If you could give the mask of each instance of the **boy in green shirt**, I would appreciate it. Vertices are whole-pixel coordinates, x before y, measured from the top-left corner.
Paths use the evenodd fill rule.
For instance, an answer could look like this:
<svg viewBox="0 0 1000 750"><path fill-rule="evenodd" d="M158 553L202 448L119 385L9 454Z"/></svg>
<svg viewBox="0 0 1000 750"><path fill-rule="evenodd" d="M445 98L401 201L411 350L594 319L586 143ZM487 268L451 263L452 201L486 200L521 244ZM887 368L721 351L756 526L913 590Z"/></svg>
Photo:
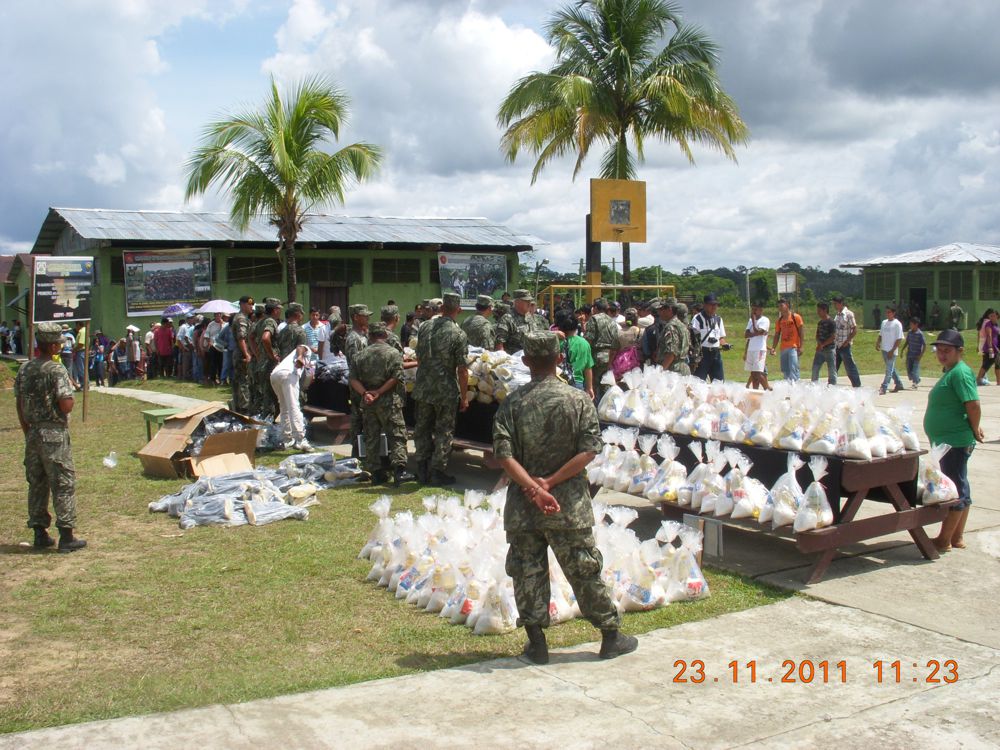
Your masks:
<svg viewBox="0 0 1000 750"><path fill-rule="evenodd" d="M563 356L567 358L572 369L574 381L570 384L586 392L591 399L595 398L593 383L593 368L595 364L590 344L587 340L578 334L578 324L572 314L558 314L555 326L566 336L563 345Z"/></svg>

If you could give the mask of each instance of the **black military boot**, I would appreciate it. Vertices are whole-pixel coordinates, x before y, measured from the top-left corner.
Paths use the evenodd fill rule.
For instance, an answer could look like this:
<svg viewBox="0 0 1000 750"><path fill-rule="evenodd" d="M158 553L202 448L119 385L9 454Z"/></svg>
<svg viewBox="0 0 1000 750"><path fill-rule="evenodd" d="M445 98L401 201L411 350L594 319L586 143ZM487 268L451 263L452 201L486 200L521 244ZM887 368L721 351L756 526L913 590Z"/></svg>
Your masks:
<svg viewBox="0 0 1000 750"><path fill-rule="evenodd" d="M437 469L431 469L429 481L431 485L444 487L454 484L457 480L455 476L449 475L442 471Z"/></svg>
<svg viewBox="0 0 1000 750"><path fill-rule="evenodd" d="M416 465L416 480L421 484L426 486L429 482L429 461L418 461Z"/></svg>
<svg viewBox="0 0 1000 750"><path fill-rule="evenodd" d="M371 477L371 481L372 485L379 485L387 483L388 479L388 475L386 471L379 469L372 473Z"/></svg>
<svg viewBox="0 0 1000 750"><path fill-rule="evenodd" d="M396 467L393 472L393 483L395 487L399 487L403 483L413 481L416 477L404 467Z"/></svg>
<svg viewBox="0 0 1000 750"><path fill-rule="evenodd" d="M611 659L635 651L638 646L638 641L636 637L622 634L618 629L613 630L602 630L602 642L599 655L601 659Z"/></svg>
<svg viewBox="0 0 1000 750"><path fill-rule="evenodd" d="M546 639L543 628L537 625L526 625L525 629L529 640L523 651L523 655L535 664L542 665L549 663L549 656Z"/></svg>
<svg viewBox="0 0 1000 750"><path fill-rule="evenodd" d="M87 545L85 540L75 538L72 529L66 528L60 528L59 533L60 537L58 547L59 552L71 552L82 549Z"/></svg>
<svg viewBox="0 0 1000 750"><path fill-rule="evenodd" d="M34 527L34 538L33 547L41 549L49 548L55 545L55 541L48 533L47 529L38 527Z"/></svg>

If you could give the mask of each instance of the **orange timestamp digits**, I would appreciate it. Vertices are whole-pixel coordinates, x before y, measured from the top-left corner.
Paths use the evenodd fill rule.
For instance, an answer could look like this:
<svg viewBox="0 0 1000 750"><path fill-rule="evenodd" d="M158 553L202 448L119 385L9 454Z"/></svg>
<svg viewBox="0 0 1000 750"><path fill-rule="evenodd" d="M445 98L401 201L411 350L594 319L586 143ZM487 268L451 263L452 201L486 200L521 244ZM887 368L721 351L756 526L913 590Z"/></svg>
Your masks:
<svg viewBox="0 0 1000 750"><path fill-rule="evenodd" d="M780 684L846 684L848 680L848 666L846 660L785 659L774 674L765 674L755 658L744 661L732 660L716 675L710 674L705 662L700 659L676 659L673 664L672 683L683 684L723 683L740 684L775 683ZM931 659L922 664L912 661L912 669L908 669L909 665L898 659L894 661L876 660L870 663L877 684L897 683L953 684L959 679L959 667L957 661Z"/></svg>

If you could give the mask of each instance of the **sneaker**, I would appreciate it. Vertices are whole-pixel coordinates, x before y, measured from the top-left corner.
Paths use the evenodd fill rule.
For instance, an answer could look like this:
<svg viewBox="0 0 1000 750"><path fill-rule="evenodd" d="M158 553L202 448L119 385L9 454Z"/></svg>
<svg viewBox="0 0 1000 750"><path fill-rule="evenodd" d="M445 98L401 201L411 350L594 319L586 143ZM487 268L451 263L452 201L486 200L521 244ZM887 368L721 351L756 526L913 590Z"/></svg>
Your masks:
<svg viewBox="0 0 1000 750"><path fill-rule="evenodd" d="M982 386L986 386L990 385L989 381L984 377L978 381L978 385Z"/></svg>
<svg viewBox="0 0 1000 750"><path fill-rule="evenodd" d="M901 384L896 386L892 389L892 393L896 393L900 392L904 390L903 386Z"/></svg>
<svg viewBox="0 0 1000 750"><path fill-rule="evenodd" d="M309 453L314 452L313 446L305 439L304 439L294 444L294 449L300 452L304 452Z"/></svg>
<svg viewBox="0 0 1000 750"><path fill-rule="evenodd" d="M919 386L919 384L915 382L911 384L911 389L913 390L917 390Z"/></svg>
<svg viewBox="0 0 1000 750"><path fill-rule="evenodd" d="M880 388L878 392L879 394L880 395L886 395L887 391L885 388Z"/></svg>

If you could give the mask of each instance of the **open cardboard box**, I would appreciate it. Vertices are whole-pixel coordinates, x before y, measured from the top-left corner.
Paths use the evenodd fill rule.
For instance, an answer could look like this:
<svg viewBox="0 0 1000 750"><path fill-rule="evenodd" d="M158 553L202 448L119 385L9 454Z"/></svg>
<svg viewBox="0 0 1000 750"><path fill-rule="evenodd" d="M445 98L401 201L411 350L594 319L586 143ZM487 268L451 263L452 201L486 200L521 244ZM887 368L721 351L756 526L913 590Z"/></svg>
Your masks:
<svg viewBox="0 0 1000 750"><path fill-rule="evenodd" d="M185 410L165 420L163 425L151 441L138 452L145 474L158 477L171 478L190 476L212 476L233 471L241 471L254 466L256 446L259 430L253 429L215 434L206 437L199 457L192 457L187 454L192 441L191 436L203 420L220 412L224 412L249 425L259 425L255 420L233 412L220 402L212 402ZM222 459L229 454L235 454L230 458ZM230 466L236 467L225 471Z"/></svg>

